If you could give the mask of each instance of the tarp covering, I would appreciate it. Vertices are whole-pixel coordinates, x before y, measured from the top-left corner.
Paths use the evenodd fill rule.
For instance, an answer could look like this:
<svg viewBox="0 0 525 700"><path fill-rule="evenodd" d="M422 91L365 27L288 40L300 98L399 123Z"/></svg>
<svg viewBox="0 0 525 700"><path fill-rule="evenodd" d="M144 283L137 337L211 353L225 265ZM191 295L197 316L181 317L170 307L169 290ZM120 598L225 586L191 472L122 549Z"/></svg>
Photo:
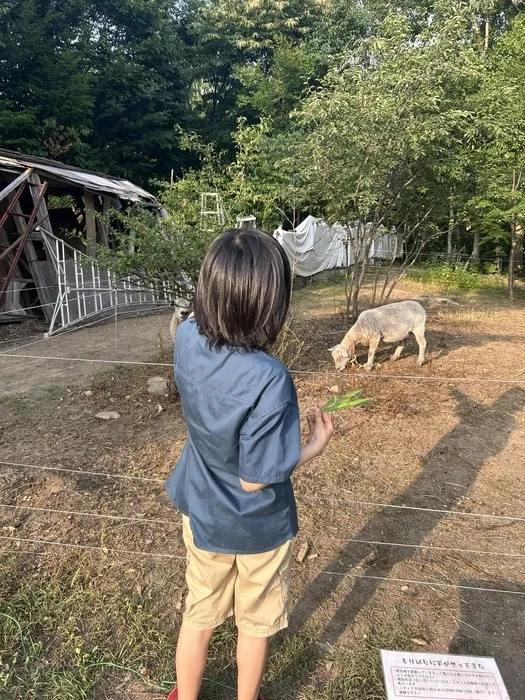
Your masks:
<svg viewBox="0 0 525 700"><path fill-rule="evenodd" d="M287 254L295 275L302 277L312 276L322 271L344 267L355 262L354 250L356 241L363 240L362 255L365 248L364 242L367 238L366 233L370 230L371 224L365 224L365 231L358 232L359 222L348 229L338 224L330 226L323 220L310 215L293 231L289 231L279 228L274 232L274 237L281 243ZM377 234L371 244L369 254L369 258L391 260L393 256L397 258L402 256L402 247L398 234L394 231L385 231Z"/></svg>

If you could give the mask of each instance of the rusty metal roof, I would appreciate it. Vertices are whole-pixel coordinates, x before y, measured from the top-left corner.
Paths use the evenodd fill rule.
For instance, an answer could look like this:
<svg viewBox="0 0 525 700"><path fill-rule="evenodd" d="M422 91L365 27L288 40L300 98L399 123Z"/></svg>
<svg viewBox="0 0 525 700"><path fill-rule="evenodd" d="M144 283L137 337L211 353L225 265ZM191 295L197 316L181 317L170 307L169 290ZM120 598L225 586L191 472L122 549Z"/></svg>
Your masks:
<svg viewBox="0 0 525 700"><path fill-rule="evenodd" d="M31 168L46 180L67 183L98 194L107 195L130 201L141 201L152 206L160 208L160 204L153 195L127 180L83 169L61 163L57 161L0 149L0 171L15 173L24 172L27 168Z"/></svg>

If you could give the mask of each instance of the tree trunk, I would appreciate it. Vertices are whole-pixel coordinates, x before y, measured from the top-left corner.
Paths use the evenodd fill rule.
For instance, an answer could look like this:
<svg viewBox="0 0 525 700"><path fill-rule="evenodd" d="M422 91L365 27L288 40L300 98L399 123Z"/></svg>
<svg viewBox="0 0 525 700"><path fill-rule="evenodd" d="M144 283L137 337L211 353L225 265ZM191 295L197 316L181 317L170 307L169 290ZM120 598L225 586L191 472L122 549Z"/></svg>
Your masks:
<svg viewBox="0 0 525 700"><path fill-rule="evenodd" d="M473 245L471 259L473 263L479 264L480 260L480 239L479 230L475 229L473 233Z"/></svg>
<svg viewBox="0 0 525 700"><path fill-rule="evenodd" d="M362 287L369 262L370 246L370 242L366 243L364 250L363 258L358 269L359 273L355 283L354 292L352 302L352 319L355 323L359 314L359 295Z"/></svg>
<svg viewBox="0 0 525 700"><path fill-rule="evenodd" d="M97 239L97 230L95 214L94 196L91 192L85 191L84 197L85 217L86 249L86 254L90 257L94 257L96 249Z"/></svg>
<svg viewBox="0 0 525 700"><path fill-rule="evenodd" d="M514 259L515 271L516 276L524 277L524 238L525 230L522 225L516 223L516 242Z"/></svg>
<svg viewBox="0 0 525 700"><path fill-rule="evenodd" d="M515 272L514 268L515 262L516 245L517 241L517 225L514 220L511 224L511 244L509 257L508 286L509 296L512 301L514 298L514 288Z"/></svg>
<svg viewBox="0 0 525 700"><path fill-rule="evenodd" d="M355 283L352 292L350 301L351 305L351 318L352 322L356 322L358 315L358 307L359 287L358 283Z"/></svg>
<svg viewBox="0 0 525 700"><path fill-rule="evenodd" d="M350 266L349 248L350 242L348 234L347 236L345 246L345 286L346 306L346 310L345 312L347 319L350 315L351 297L353 288L355 273L355 268L351 271Z"/></svg>
<svg viewBox="0 0 525 700"><path fill-rule="evenodd" d="M455 224L454 219L454 211L452 199L452 194L449 199L449 219L447 235L447 258L448 262L451 262L453 253L453 237Z"/></svg>

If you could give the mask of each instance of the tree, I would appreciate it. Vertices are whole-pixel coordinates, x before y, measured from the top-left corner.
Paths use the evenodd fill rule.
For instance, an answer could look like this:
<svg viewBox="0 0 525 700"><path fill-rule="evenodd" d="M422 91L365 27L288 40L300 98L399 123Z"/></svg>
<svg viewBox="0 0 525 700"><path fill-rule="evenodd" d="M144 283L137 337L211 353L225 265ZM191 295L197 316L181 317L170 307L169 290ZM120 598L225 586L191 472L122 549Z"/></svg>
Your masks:
<svg viewBox="0 0 525 700"><path fill-rule="evenodd" d="M35 0L22 0L3 5L0 29L0 125L3 146L126 177L146 186L149 179L162 173L167 175L172 167L180 173L182 159L174 126L191 122L188 99L190 77L187 65L186 46L181 38L183 18L174 13L170 0L72 0L39 2Z"/></svg>
<svg viewBox="0 0 525 700"><path fill-rule="evenodd" d="M92 134L89 141L97 166L114 174L126 177L144 185L152 178L161 174L167 176L172 168L177 172L181 171L182 159L174 126L187 126L189 120L187 60L186 49L180 36L179 21L169 0L98 0L89 4L89 16L84 35L84 44L93 77L94 115Z"/></svg>
<svg viewBox="0 0 525 700"><path fill-rule="evenodd" d="M69 0L59 3L53 0L43 3L32 0L22 0L18 3L9 3L4 8L0 31L0 129L3 147L61 159L67 162L81 164L86 155L85 140L92 127L94 101L91 90L92 82L79 42L79 17L83 16L82 2L75 0Z"/></svg>
<svg viewBox="0 0 525 700"><path fill-rule="evenodd" d="M479 96L479 109L478 120L479 130L476 153L478 185L476 194L469 202L478 226L487 237L498 240L506 240L509 250L509 293L513 295L516 260L522 255L525 218L525 98L523 91L523 76L525 69L525 17L519 17L514 20L512 28L500 37L496 42Z"/></svg>
<svg viewBox="0 0 525 700"><path fill-rule="evenodd" d="M261 227L271 230L284 222L293 228L298 222L298 215L307 205L305 190L301 183L300 168L295 156L304 135L296 128L291 127L287 133L274 133L272 119L262 119L257 125L249 125L242 119L235 135L236 158L228 168L227 179L223 185L230 215L239 216L250 214L255 215Z"/></svg>
<svg viewBox="0 0 525 700"><path fill-rule="evenodd" d="M221 228L220 222L216 221L211 226L201 218L201 193L210 191L220 192L225 190L225 167L222 154L217 152L213 145L204 143L198 135L177 129L176 135L178 147L183 152L191 154L192 160L196 161L196 167L188 169L183 176L173 182L164 180L155 183L165 216L161 217L157 212L138 204L123 211L110 210L106 215L105 222L111 232L112 247L98 246L97 257L118 276L133 275L146 285L165 285L179 296L185 298L191 297L206 247Z"/></svg>
<svg viewBox="0 0 525 700"><path fill-rule="evenodd" d="M306 66L317 61L311 52L307 57L301 49L320 13L320 5L313 0L194 0L190 5L189 22L189 35L193 42L195 66L191 97L193 106L200 118L197 128L207 140L214 140L221 149L228 149L233 160L234 154L231 138L239 118L244 117L252 124L261 117L286 114L286 110L302 93L310 68ZM271 101L266 105L265 98Z"/></svg>
<svg viewBox="0 0 525 700"><path fill-rule="evenodd" d="M237 105L247 114L256 115L260 119L268 118L272 120L272 132L283 133L290 130L290 115L300 104L307 91L316 85L322 76L324 69L322 57L312 51L307 41L296 45L286 38L275 42L271 64L268 70L259 63L248 63L238 68L236 74L242 86L237 99Z"/></svg>
<svg viewBox="0 0 525 700"><path fill-rule="evenodd" d="M430 218L433 206L427 195L435 185L440 170L432 165L441 163L462 141L471 116L467 98L478 87L481 67L475 52L465 39L466 19L461 13L444 14L420 34L416 42L412 41L410 24L398 12L387 16L378 35L362 41L348 57L344 69L330 72L323 89L314 93L305 101L301 116L302 124L308 132L301 160L307 186L328 217L358 231L352 238L354 263L348 276L348 312L357 317L359 292L365 275L371 244L383 225L395 225L407 236L418 235L421 241L436 230Z"/></svg>

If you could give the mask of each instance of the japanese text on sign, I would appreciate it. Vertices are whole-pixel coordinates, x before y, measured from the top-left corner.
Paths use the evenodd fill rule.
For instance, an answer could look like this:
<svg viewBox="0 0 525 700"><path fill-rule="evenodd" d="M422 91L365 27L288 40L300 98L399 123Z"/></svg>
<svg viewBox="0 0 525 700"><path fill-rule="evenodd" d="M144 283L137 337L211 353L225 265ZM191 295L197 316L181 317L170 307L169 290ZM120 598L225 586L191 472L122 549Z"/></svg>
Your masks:
<svg viewBox="0 0 525 700"><path fill-rule="evenodd" d="M388 700L418 698L422 700L510 700L495 661L491 658L461 656L440 654L387 651L383 650L381 653Z"/></svg>

